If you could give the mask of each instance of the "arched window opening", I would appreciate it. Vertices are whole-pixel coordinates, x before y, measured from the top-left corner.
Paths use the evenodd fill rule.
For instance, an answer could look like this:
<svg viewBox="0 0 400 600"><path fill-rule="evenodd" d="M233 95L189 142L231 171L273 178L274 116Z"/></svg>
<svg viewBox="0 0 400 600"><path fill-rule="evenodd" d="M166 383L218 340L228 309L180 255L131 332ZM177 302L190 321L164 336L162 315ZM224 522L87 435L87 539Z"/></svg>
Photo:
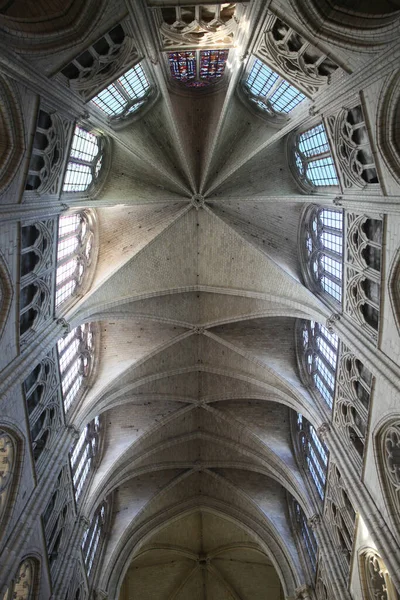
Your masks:
<svg viewBox="0 0 400 600"><path fill-rule="evenodd" d="M335 186L339 185L337 174L324 125L321 123L316 126L309 129L297 135L294 150L294 155L297 172L301 182L305 183L308 187L308 191L312 191L320 187Z"/></svg>
<svg viewBox="0 0 400 600"><path fill-rule="evenodd" d="M68 465L65 465L59 473L52 495L42 516L50 568L53 579L59 568L59 562L64 556L64 551L66 550L74 525L74 505L72 495L72 489Z"/></svg>
<svg viewBox="0 0 400 600"><path fill-rule="evenodd" d="M324 326L314 321L305 321L302 326L302 336L304 360L308 376L313 384L330 408L332 408L335 391L336 377L336 371L339 341L337 335L331 332Z"/></svg>
<svg viewBox="0 0 400 600"><path fill-rule="evenodd" d="M314 533L308 523L306 516L299 503L295 500L293 500L293 507L294 523L296 530L299 533L306 551L307 562L311 565L313 573L315 573L317 567L318 545Z"/></svg>
<svg viewBox="0 0 400 600"><path fill-rule="evenodd" d="M86 600L86 586L85 584L86 578L83 572L83 569L81 565L81 560L77 557L72 571L73 573L69 583L67 592L65 596L64 600Z"/></svg>
<svg viewBox="0 0 400 600"><path fill-rule="evenodd" d="M375 550L371 549L361 554L360 559L360 567L364 591L365 600L375 600L378 598L381 600L399 600L399 595L396 590L385 564L379 554Z"/></svg>
<svg viewBox="0 0 400 600"><path fill-rule="evenodd" d="M273 114L289 113L299 104L306 99L305 95L278 74L271 69L260 60L256 58L244 84L245 88L249 95L250 100L264 111Z"/></svg>
<svg viewBox="0 0 400 600"><path fill-rule="evenodd" d="M326 575L326 570L322 560L320 558L318 561L318 568L316 580L315 591L317 600L333 600L333 596L332 596L328 587L328 579Z"/></svg>
<svg viewBox="0 0 400 600"><path fill-rule="evenodd" d="M93 233L90 228L88 219L86 213L78 213L66 216L59 217L57 259L56 286L56 298L55 303L57 308L70 297L76 294L84 279L85 273L91 262L91 253L93 238Z"/></svg>
<svg viewBox="0 0 400 600"><path fill-rule="evenodd" d="M76 126L72 142L71 149L63 184L63 192L87 192L95 183L98 180L102 165L103 151L103 142L101 137L90 132L79 126Z"/></svg>
<svg viewBox="0 0 400 600"><path fill-rule="evenodd" d="M17 459L16 452L16 443L12 436L7 432L1 429L0 430L0 524L1 524L9 511L10 505L10 497L12 493L14 484L15 484ZM1 529L4 531L4 524Z"/></svg>
<svg viewBox="0 0 400 600"><path fill-rule="evenodd" d="M60 389L57 373L57 362L51 353L39 363L24 382L24 389L29 421L30 433L34 459L37 465L45 449L48 449L60 428L62 424L62 415Z"/></svg>
<svg viewBox="0 0 400 600"><path fill-rule="evenodd" d="M336 465L332 464L330 468L324 509L326 521L329 525L336 545L341 550L340 554L341 560L343 557L343 565L348 573L350 566L350 562L353 544L356 513L346 491L342 477Z"/></svg>
<svg viewBox="0 0 400 600"><path fill-rule="evenodd" d="M324 500L328 460L328 451L325 445L318 436L313 426L298 412L297 419L297 430L303 462L311 476L311 477L321 499Z"/></svg>
<svg viewBox="0 0 400 600"><path fill-rule="evenodd" d="M82 553L87 574L88 577L90 577L92 570L101 548L101 540L104 535L104 531L106 520L106 501L99 506L94 515L89 527L84 533L81 545Z"/></svg>
<svg viewBox="0 0 400 600"><path fill-rule="evenodd" d="M30 557L28 557L23 560L18 568L16 575L7 587L2 600L36 600L39 575L39 569L37 560Z"/></svg>
<svg viewBox="0 0 400 600"><path fill-rule="evenodd" d="M127 71L107 87L96 95L91 101L94 105L111 118L122 118L132 114L138 110L144 104L150 93L150 84L144 71L140 63Z"/></svg>
<svg viewBox="0 0 400 600"><path fill-rule="evenodd" d="M365 449L370 400L373 378L371 373L342 343L337 378L337 389L333 420L336 428L342 438L355 454L356 462L361 467Z"/></svg>
<svg viewBox="0 0 400 600"><path fill-rule="evenodd" d="M52 308L53 265L54 265L52 253L54 234L54 220L40 221L21 227L21 254L20 271L21 275L20 288L20 337L21 343L26 343L30 336L34 334L43 322L51 316Z"/></svg>
<svg viewBox="0 0 400 600"><path fill-rule="evenodd" d="M380 471L383 481L382 487L384 496L388 505L388 512L391 516L398 534L400 536L400 419L397 419L384 426L377 438L378 454L380 465Z"/></svg>
<svg viewBox="0 0 400 600"><path fill-rule="evenodd" d="M67 413L76 398L91 370L94 356L94 345L92 325L87 323L72 330L66 337L59 340L57 345L58 349L59 365L64 406L65 413Z"/></svg>
<svg viewBox="0 0 400 600"><path fill-rule="evenodd" d="M176 52L168 53L168 60L170 68L171 76L174 80L190 88L203 88L216 83L222 78L224 74L229 50L211 50Z"/></svg>
<svg viewBox="0 0 400 600"><path fill-rule="evenodd" d="M321 207L316 207L308 216L305 231L305 247L309 273L315 286L321 291L326 293L340 304L342 300L343 276L343 212L339 210L325 209Z"/></svg>
<svg viewBox="0 0 400 600"><path fill-rule="evenodd" d="M93 421L86 425L70 454L70 460L74 489L76 502L78 502L88 478L89 474L95 463L95 459L99 449L100 419L97 415Z"/></svg>

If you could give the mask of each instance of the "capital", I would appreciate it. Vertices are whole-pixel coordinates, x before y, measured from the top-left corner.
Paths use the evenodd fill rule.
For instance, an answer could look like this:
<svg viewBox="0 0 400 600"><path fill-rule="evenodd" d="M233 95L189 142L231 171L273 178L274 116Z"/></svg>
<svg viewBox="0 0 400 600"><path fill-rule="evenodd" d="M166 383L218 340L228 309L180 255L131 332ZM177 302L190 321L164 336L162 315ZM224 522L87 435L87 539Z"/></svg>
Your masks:
<svg viewBox="0 0 400 600"><path fill-rule="evenodd" d="M295 589L295 595L296 593L295 599L298 600L311 600L311 595L309 586L305 584L304 584Z"/></svg>
<svg viewBox="0 0 400 600"><path fill-rule="evenodd" d="M330 333L334 333L334 329L333 327L334 323L340 320L341 316L339 313L331 313L333 314L329 317L328 318L326 322L326 327Z"/></svg>
<svg viewBox="0 0 400 600"><path fill-rule="evenodd" d="M318 514L314 514L313 517L312 515L308 521L308 524L313 531L314 531L320 527L321 521L320 517Z"/></svg>
<svg viewBox="0 0 400 600"><path fill-rule="evenodd" d="M327 437L327 435L331 429L329 423L325 422L321 424L317 429L318 436L323 440Z"/></svg>

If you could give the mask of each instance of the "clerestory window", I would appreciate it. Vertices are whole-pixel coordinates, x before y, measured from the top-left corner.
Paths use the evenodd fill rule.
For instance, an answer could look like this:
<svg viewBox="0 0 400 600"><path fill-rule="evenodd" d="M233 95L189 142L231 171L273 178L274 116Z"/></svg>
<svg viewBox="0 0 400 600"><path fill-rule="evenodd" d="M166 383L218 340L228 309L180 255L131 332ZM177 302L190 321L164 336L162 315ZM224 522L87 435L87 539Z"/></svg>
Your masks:
<svg viewBox="0 0 400 600"><path fill-rule="evenodd" d="M117 117L121 118L129 115L135 112L145 103L150 91L150 84L141 64L138 64L131 68L95 96L91 101L92 103L109 117L113 118Z"/></svg>
<svg viewBox="0 0 400 600"><path fill-rule="evenodd" d="M79 500L92 467L99 448L100 419L97 415L94 420L87 424L76 443L70 455L70 460L72 475L76 503Z"/></svg>
<svg viewBox="0 0 400 600"><path fill-rule="evenodd" d="M168 53L168 59L172 78L179 83L191 88L203 88L218 82L224 75L229 50L225 50L211 50L175 52Z"/></svg>
<svg viewBox="0 0 400 600"><path fill-rule="evenodd" d="M325 445L318 436L314 428L302 414L298 413L297 418L297 428L301 450L303 457L303 462L311 476L319 495L322 500L324 499L327 473L328 459L328 451Z"/></svg>
<svg viewBox="0 0 400 600"><path fill-rule="evenodd" d="M337 335L331 332L324 326L314 321L305 321L302 327L302 340L304 360L308 375L329 407L332 409L335 390L336 378L336 371L339 342Z"/></svg>
<svg viewBox="0 0 400 600"><path fill-rule="evenodd" d="M306 227L305 245L310 274L317 287L334 299L341 303L342 299L343 277L343 212L339 210L325 209L319 207L315 207L308 219Z"/></svg>
<svg viewBox="0 0 400 600"><path fill-rule="evenodd" d="M338 186L339 183L326 132L322 122L316 126L298 135L296 139L295 150L295 156L296 166L301 179L306 181L310 185L314 187Z"/></svg>
<svg viewBox="0 0 400 600"><path fill-rule="evenodd" d="M84 278L87 267L90 265L93 234L90 228L86 213L77 213L59 218L58 235L57 260L56 285L56 296L55 303L57 308L64 302L73 295L76 294Z"/></svg>
<svg viewBox="0 0 400 600"><path fill-rule="evenodd" d="M95 513L89 527L84 533L81 545L83 557L88 577L90 576L101 544L101 540L106 520L106 504L104 501L100 506Z"/></svg>
<svg viewBox="0 0 400 600"><path fill-rule="evenodd" d="M293 499L293 510L296 526L304 543L308 558L314 572L316 571L317 562L318 546L314 533L309 525L305 514L298 502Z"/></svg>
<svg viewBox="0 0 400 600"><path fill-rule="evenodd" d="M64 409L67 412L76 398L84 382L90 373L94 352L94 345L92 325L87 323L72 330L66 337L59 340L57 345L58 349L59 365L61 379Z"/></svg>
<svg viewBox="0 0 400 600"><path fill-rule="evenodd" d="M63 184L63 192L86 192L95 182L99 176L102 164L102 138L90 132L79 126L76 126L72 142L71 149Z"/></svg>
<svg viewBox="0 0 400 600"><path fill-rule="evenodd" d="M244 84L251 100L256 103L258 107L267 112L271 113L289 113L307 97L277 73L271 69L260 60L256 58Z"/></svg>

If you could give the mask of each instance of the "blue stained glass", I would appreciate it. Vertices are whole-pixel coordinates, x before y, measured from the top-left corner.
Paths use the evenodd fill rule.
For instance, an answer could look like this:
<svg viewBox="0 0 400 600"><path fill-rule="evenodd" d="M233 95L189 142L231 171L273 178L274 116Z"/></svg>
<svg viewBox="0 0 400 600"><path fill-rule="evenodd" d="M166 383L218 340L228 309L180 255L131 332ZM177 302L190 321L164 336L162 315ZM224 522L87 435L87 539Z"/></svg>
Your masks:
<svg viewBox="0 0 400 600"><path fill-rule="evenodd" d="M200 52L200 79L209 81L210 83L216 81L223 76L228 55L228 50L209 50Z"/></svg>
<svg viewBox="0 0 400 600"><path fill-rule="evenodd" d="M196 57L194 51L188 51L186 52L173 52L168 54L168 58L172 77L177 81L184 83L190 82L196 78Z"/></svg>
<svg viewBox="0 0 400 600"><path fill-rule="evenodd" d="M174 52L168 53L168 59L172 78L176 81L183 84L187 87L200 88L205 87L220 80L224 74L227 59L229 50L207 50L199 52L199 73L196 72L198 67L197 60L197 51Z"/></svg>

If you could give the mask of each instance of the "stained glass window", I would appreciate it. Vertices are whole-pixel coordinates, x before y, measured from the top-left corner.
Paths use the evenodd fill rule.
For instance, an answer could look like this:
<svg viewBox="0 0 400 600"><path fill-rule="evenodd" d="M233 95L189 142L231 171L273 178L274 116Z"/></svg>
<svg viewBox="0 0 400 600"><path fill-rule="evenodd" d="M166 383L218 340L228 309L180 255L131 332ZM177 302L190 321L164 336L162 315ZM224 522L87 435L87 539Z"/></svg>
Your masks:
<svg viewBox="0 0 400 600"><path fill-rule="evenodd" d="M137 64L136 66L130 69L93 98L92 101L100 110L110 117L119 117L126 116L135 112L145 103L150 87L147 77L141 65Z"/></svg>
<svg viewBox="0 0 400 600"><path fill-rule="evenodd" d="M316 207L308 222L306 234L306 249L311 275L318 287L340 303L342 301L343 271L343 212L339 210L325 209Z"/></svg>
<svg viewBox="0 0 400 600"><path fill-rule="evenodd" d="M314 533L308 524L306 516L304 512L298 502L294 500L293 503L293 509L296 522L299 531L302 537L307 553L310 562L312 567L313 571L316 571L317 557L318 549L318 545Z"/></svg>
<svg viewBox="0 0 400 600"><path fill-rule="evenodd" d="M0 524L9 507L9 500L15 476L16 466L16 460L15 443L12 437L6 432L0 429Z"/></svg>
<svg viewBox="0 0 400 600"><path fill-rule="evenodd" d="M106 505L104 502L96 511L88 529L84 533L81 545L83 557L88 577L90 576L95 560L98 549L99 551L100 545L101 537L105 523L106 515Z"/></svg>
<svg viewBox="0 0 400 600"><path fill-rule="evenodd" d="M227 59L229 50L206 50L202 51L196 51L174 52L168 53L168 59L172 78L176 81L183 84L187 87L205 87L220 80L224 74Z"/></svg>
<svg viewBox="0 0 400 600"><path fill-rule="evenodd" d="M58 307L75 293L82 282L86 268L90 263L93 234L90 230L87 218L83 212L71 215L59 217L57 257L56 288L56 307Z"/></svg>
<svg viewBox="0 0 400 600"><path fill-rule="evenodd" d="M299 434L300 442L304 460L313 481L320 497L323 500L325 492L326 478L328 462L328 452L326 447L319 438L313 426L298 412L297 421L297 427Z"/></svg>
<svg viewBox="0 0 400 600"><path fill-rule="evenodd" d="M93 334L91 324L86 323L72 330L66 337L59 340L57 344L64 406L64 409L66 413L76 398L85 378L89 375L94 350L93 339Z"/></svg>
<svg viewBox="0 0 400 600"><path fill-rule="evenodd" d="M86 425L72 451L70 457L71 468L76 501L78 502L83 490L92 466L93 466L93 460L98 451L99 445L100 420L97 415L93 421Z"/></svg>
<svg viewBox="0 0 400 600"><path fill-rule="evenodd" d="M63 192L85 192L97 178L101 169L102 161L102 156L101 139L97 136L77 125L75 130L68 163L64 179L63 188Z"/></svg>
<svg viewBox="0 0 400 600"><path fill-rule="evenodd" d="M309 375L313 379L314 384L329 407L332 408L336 381L336 371L339 341L337 335L329 332L326 327L313 321L306 321L303 326L302 335L302 339L307 370Z"/></svg>
<svg viewBox="0 0 400 600"><path fill-rule="evenodd" d="M38 565L35 559L29 557L24 559L18 568L16 575L6 588L2 597L5 600L34 600L37 598L36 585L38 574Z"/></svg>
<svg viewBox="0 0 400 600"><path fill-rule="evenodd" d="M336 186L339 184L336 171L324 125L320 124L300 134L297 139L295 154L296 163L300 176L314 186Z"/></svg>
<svg viewBox="0 0 400 600"><path fill-rule="evenodd" d="M268 112L283 113L288 113L307 97L261 61L262 60L256 59L245 83L245 87L249 93L251 100L255 102L261 109Z"/></svg>

